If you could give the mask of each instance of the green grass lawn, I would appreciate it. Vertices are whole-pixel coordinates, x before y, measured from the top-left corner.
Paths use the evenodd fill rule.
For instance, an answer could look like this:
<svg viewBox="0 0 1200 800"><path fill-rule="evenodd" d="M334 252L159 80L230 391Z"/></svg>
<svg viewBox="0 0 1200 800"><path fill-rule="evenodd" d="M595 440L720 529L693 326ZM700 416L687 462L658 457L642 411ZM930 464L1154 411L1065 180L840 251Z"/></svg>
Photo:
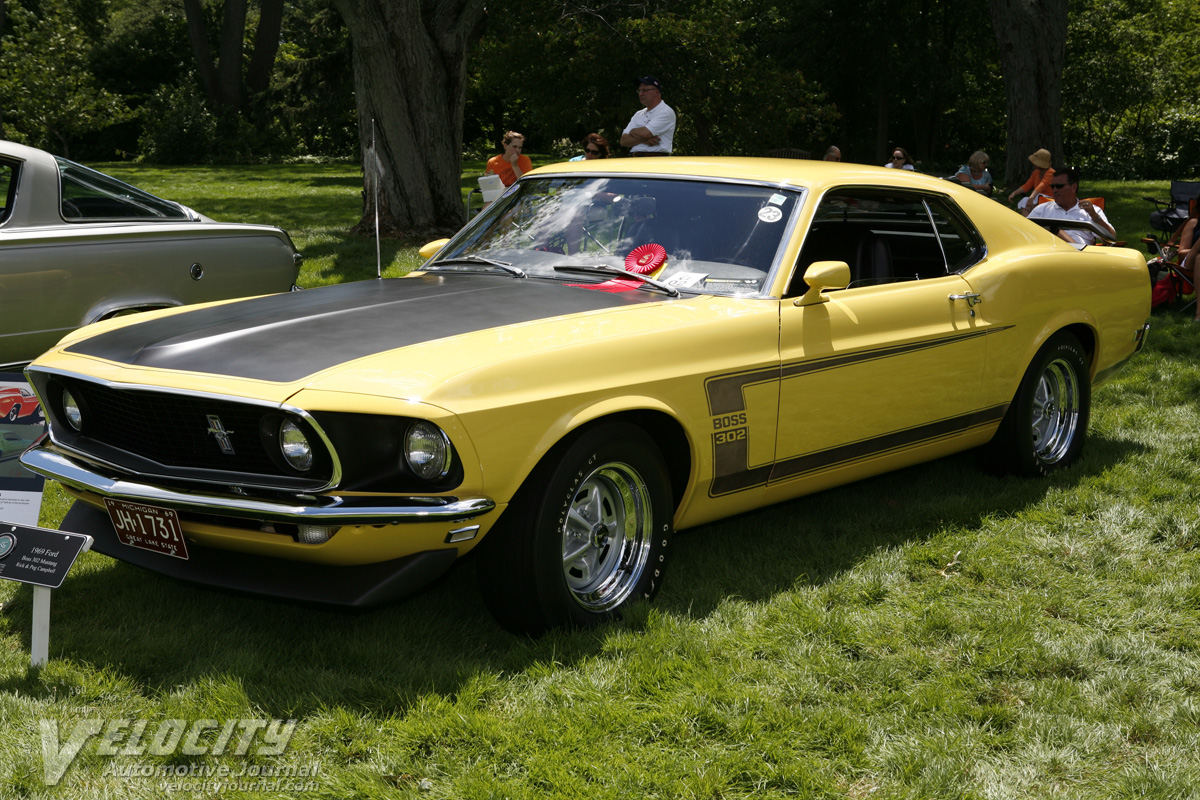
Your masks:
<svg viewBox="0 0 1200 800"><path fill-rule="evenodd" d="M527 640L498 631L475 592L472 560L408 601L362 615L339 614L191 588L89 552L54 596L49 665L29 668L30 589L0 580L0 798L213 797L213 790L173 789L164 778L120 775L121 766L317 766L311 786L222 792L226 797L421 798L1194 798L1200 795L1200 458L1200 326L1177 314L1156 315L1149 344L1115 380L1095 393L1090 440L1080 463L1046 482L992 477L967 453L680 533L667 582L655 602L638 606L621 624ZM217 218L280 223L309 255L303 279L309 284L374 275L374 249L344 234L358 212L357 170L350 166L110 170ZM42 724L54 720L64 742L79 720L221 722L246 718L297 719L294 737L284 755L106 755L90 740L56 786L44 786ZM1142 194L1164 194L1165 184L1103 184L1110 216L1123 236L1149 231ZM416 255L397 248L388 257L390 273L403 271Z"/></svg>

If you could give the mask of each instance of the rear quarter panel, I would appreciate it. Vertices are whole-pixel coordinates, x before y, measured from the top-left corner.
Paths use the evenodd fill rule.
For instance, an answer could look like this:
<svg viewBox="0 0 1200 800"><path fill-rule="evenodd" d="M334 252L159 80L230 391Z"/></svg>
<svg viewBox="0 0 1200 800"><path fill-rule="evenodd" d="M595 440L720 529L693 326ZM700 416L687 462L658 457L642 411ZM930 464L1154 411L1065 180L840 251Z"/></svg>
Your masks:
<svg viewBox="0 0 1200 800"><path fill-rule="evenodd" d="M5 315L0 324L0 363L28 361L47 349L69 331L121 310L143 307L173 306L289 290L299 272L288 236L277 229L194 223L186 225L86 226L0 233L0 291L5 299ZM204 276L198 281L189 274L193 264L201 264Z"/></svg>
<svg viewBox="0 0 1200 800"><path fill-rule="evenodd" d="M983 301L975 307L982 320L995 332L988 339L988 366L984 381L984 394L1000 402L1010 400L1035 353L1055 332L1070 328L1091 354L1092 382L1103 382L1137 350L1137 335L1150 314L1150 287L1144 259L1130 248L1090 246L1080 251L1022 219L1034 231L1018 230L996 246L989 240L989 257L963 274Z"/></svg>

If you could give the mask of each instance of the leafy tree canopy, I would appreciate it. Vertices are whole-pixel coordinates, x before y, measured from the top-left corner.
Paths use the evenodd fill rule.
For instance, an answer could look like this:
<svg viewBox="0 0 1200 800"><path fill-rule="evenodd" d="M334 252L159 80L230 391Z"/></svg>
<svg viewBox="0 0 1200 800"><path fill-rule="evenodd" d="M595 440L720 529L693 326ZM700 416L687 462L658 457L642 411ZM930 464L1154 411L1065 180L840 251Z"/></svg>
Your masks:
<svg viewBox="0 0 1200 800"><path fill-rule="evenodd" d="M51 148L69 156L71 142L79 135L123 121L131 114L122 98L99 85L88 65L89 45L87 36L63 0L46 0L38 14L19 5L8 8L6 32L0 54L0 106L5 109L6 137L34 145Z"/></svg>
<svg viewBox="0 0 1200 800"><path fill-rule="evenodd" d="M676 153L759 155L777 147L819 147L832 130L837 116L832 104L796 70L759 45L781 21L776 7L729 0L688 0L684 2L615 2L587 5L559 0L533 0L489 18L487 31L472 63L472 104L475 128L467 134L493 143L506 128L525 131L535 149L546 149L556 139L580 140L585 133L599 131L614 144L633 112L640 108L635 92L637 76L654 75L664 83L664 98L680 116L675 143Z"/></svg>

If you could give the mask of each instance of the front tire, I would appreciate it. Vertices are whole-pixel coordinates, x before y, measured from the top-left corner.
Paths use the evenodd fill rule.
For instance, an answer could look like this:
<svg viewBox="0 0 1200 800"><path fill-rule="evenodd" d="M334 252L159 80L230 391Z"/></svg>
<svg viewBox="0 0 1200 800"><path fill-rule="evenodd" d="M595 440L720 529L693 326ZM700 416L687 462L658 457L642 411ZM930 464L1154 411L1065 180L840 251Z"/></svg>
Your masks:
<svg viewBox="0 0 1200 800"><path fill-rule="evenodd" d="M15 422L19 415L20 409L19 405L14 405L10 410L6 417L9 422Z"/></svg>
<svg viewBox="0 0 1200 800"><path fill-rule="evenodd" d="M489 610L501 625L512 632L538 635L551 628L567 626L585 627L616 618L628 603L653 596L661 584L674 511L668 474L662 455L642 430L625 422L595 426L549 454L527 480L502 519L479 546L478 581Z"/></svg>
<svg viewBox="0 0 1200 800"><path fill-rule="evenodd" d="M995 465L1006 471L1030 477L1044 477L1073 463L1081 452L1086 436L1090 414L1090 375L1086 354L1078 339L1070 333L1060 332L1049 339L1038 352L1024 376L1014 399L986 452Z"/></svg>

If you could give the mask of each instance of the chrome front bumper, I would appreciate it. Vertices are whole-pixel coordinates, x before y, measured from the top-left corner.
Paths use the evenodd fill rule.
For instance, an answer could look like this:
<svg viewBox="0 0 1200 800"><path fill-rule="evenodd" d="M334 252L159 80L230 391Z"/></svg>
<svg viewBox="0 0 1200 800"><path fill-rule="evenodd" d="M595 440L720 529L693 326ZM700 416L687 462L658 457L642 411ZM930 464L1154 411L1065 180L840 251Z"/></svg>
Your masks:
<svg viewBox="0 0 1200 800"><path fill-rule="evenodd" d="M488 498L473 498L402 496L294 496L290 501L179 490L137 482L102 472L101 468L61 449L45 437L20 456L21 463L30 470L59 482L72 489L117 499L185 511L245 519L327 526L445 522L455 522L474 518L494 510L495 502Z"/></svg>

